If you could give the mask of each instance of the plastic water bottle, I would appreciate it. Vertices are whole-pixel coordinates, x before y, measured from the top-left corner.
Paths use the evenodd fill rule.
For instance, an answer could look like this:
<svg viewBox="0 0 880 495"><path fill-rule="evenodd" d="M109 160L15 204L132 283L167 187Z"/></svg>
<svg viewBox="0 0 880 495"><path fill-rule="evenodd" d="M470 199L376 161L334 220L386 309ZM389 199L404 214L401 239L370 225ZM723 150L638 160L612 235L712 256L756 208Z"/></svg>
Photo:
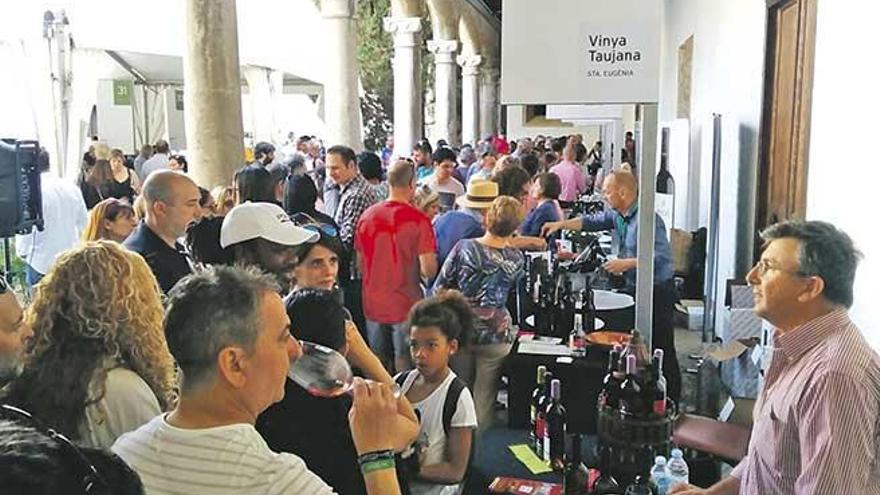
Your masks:
<svg viewBox="0 0 880 495"><path fill-rule="evenodd" d="M656 485L658 489L658 495L666 495L671 485L669 476L666 471L667 465L666 457L660 455L655 458L655 462L651 470L651 479Z"/></svg>
<svg viewBox="0 0 880 495"><path fill-rule="evenodd" d="M666 471L670 482L670 486L679 483L689 483L689 469L687 464L683 457L683 452L679 449L673 449L671 453L671 457L668 461Z"/></svg>

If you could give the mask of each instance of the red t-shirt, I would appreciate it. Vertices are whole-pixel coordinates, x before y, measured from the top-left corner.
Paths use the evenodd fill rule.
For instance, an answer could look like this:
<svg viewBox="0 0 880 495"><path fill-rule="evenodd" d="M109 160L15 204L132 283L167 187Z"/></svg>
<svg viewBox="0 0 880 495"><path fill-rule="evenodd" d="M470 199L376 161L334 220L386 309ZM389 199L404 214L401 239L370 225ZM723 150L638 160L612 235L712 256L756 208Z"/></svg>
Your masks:
<svg viewBox="0 0 880 495"><path fill-rule="evenodd" d="M363 269L363 306L365 317L369 320L381 323L400 323L405 321L411 307L421 298L419 254L436 253L436 241L430 220L425 214L410 204L389 200L371 206L359 218L355 239L355 248L360 258Z"/></svg>

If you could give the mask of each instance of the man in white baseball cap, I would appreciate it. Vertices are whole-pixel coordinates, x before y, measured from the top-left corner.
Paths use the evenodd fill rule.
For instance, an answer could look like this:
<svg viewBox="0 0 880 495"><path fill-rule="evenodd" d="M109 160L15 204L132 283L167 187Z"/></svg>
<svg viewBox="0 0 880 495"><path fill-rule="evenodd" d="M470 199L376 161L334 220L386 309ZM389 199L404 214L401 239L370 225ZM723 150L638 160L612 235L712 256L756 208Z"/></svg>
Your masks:
<svg viewBox="0 0 880 495"><path fill-rule="evenodd" d="M235 207L227 213L222 224L220 238L221 247L229 249L236 264L254 266L275 277L285 293L290 289L297 255L296 246L318 241L319 233L295 225L284 210L276 204L261 202L246 202Z"/></svg>

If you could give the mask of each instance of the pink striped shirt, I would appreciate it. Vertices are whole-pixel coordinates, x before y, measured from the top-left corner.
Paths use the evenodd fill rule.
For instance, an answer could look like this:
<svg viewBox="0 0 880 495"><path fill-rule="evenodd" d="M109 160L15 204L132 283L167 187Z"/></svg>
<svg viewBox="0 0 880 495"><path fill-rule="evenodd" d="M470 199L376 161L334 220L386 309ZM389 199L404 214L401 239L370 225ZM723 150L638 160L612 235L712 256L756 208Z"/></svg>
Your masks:
<svg viewBox="0 0 880 495"><path fill-rule="evenodd" d="M747 455L730 474L740 480L740 494L798 494L861 495L880 494L880 485L878 409L880 405L880 357L870 347L843 309L815 319L786 333L774 336L772 361L766 375L765 383L754 409L754 424Z"/></svg>
<svg viewBox="0 0 880 495"><path fill-rule="evenodd" d="M560 178L561 186L561 192L558 199L564 202L573 202L577 200L580 194L586 191L586 180L582 170L578 164L568 161L562 161L550 169L550 172L555 174Z"/></svg>

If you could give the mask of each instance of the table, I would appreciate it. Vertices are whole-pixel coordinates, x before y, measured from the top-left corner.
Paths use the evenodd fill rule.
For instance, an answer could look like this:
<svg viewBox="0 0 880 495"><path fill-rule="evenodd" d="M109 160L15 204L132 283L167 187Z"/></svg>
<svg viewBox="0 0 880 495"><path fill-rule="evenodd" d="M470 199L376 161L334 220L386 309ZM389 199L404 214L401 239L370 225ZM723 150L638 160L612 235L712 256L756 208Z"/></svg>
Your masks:
<svg viewBox="0 0 880 495"><path fill-rule="evenodd" d="M475 449L475 457L472 461L466 489L463 493L472 494L488 493L488 485L498 476L544 481L556 483L562 483L562 474L553 472L538 475L534 475L509 451L508 446L519 444L528 444L528 431L523 429L492 428L484 433L478 440ZM596 436L584 436L582 444L582 454L583 462L588 466L593 465L596 440ZM570 436L567 440L566 454L570 452Z"/></svg>

